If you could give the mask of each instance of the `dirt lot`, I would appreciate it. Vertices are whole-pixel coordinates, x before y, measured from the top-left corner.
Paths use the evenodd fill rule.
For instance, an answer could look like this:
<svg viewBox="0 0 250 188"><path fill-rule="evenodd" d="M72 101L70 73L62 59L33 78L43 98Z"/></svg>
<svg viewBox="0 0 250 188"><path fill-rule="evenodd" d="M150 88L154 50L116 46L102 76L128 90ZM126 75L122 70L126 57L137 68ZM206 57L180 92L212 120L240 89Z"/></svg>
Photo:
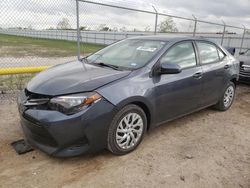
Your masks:
<svg viewBox="0 0 250 188"><path fill-rule="evenodd" d="M107 150L95 155L82 156L76 158L62 159L52 158L37 150L24 155L18 156L10 146L11 142L23 137L20 127L16 104L0 104L0 187L92 187L200 187L220 188L219 187L231 188L239 187L250 188L250 87L243 85L239 86L236 101L230 110L226 112L218 112L211 109L207 109L174 121L155 129L149 133L136 151L126 156L112 156Z"/></svg>

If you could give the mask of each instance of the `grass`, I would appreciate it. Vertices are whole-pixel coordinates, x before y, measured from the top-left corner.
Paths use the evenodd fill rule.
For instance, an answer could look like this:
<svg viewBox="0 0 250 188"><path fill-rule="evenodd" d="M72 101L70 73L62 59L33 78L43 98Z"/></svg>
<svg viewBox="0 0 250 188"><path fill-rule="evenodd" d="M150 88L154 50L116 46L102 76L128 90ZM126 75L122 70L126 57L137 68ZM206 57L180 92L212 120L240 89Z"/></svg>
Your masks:
<svg viewBox="0 0 250 188"><path fill-rule="evenodd" d="M1 93L2 93L9 90L20 90L24 88L28 81L36 75L37 74L31 73L33 74L26 74L12 75L0 76L0 89Z"/></svg>
<svg viewBox="0 0 250 188"><path fill-rule="evenodd" d="M17 58L30 56L41 57L61 57L76 56L77 48L76 42L61 40L39 39L29 37L11 36L13 35L0 34L0 57L17 57ZM81 51L84 51L85 55L87 53L92 53L104 47L104 45L92 44L85 43L81 44Z"/></svg>
<svg viewBox="0 0 250 188"><path fill-rule="evenodd" d="M61 40L36 39L35 38L27 37L14 36L10 35L0 34L0 62L2 57L6 57L23 58L32 56L35 57L44 57L48 58L53 57L63 57L76 56L77 49L76 42ZM18 75L12 75L0 76L0 92L4 92L10 90L19 90L24 88L26 84L31 78L35 76L35 74L22 74ZM81 51L84 51L85 54L94 52L104 47L104 45L90 44L85 43L81 45Z"/></svg>

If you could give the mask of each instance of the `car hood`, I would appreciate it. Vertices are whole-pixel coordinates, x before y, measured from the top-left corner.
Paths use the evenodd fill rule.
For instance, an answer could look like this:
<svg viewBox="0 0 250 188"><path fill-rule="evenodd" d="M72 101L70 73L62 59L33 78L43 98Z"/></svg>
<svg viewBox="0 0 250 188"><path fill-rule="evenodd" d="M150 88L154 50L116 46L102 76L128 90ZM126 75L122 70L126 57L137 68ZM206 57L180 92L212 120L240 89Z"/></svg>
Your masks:
<svg viewBox="0 0 250 188"><path fill-rule="evenodd" d="M38 94L53 96L75 93L92 91L104 85L127 76L131 71L120 71L114 70L110 68L105 67L105 68L76 61L55 66L44 71L40 73L36 76L28 83L27 88L28 91Z"/></svg>

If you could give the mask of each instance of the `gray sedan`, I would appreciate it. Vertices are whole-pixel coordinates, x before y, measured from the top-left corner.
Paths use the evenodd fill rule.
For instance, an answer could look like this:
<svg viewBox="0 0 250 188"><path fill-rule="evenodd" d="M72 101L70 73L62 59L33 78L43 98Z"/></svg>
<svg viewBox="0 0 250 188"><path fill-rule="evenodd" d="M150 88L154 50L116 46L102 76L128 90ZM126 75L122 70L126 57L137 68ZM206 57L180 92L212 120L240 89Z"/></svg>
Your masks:
<svg viewBox="0 0 250 188"><path fill-rule="evenodd" d="M140 144L146 132L153 128L172 120L199 110L212 106L221 111L229 110L233 102L239 74L239 63L232 55L219 45L211 41L198 38L168 38L164 36L147 36L128 39L113 44L77 62L58 65L40 73L30 81L25 89L19 96L18 103L22 127L27 140L33 145L48 154L60 157L73 156L105 149L119 155L131 152Z"/></svg>

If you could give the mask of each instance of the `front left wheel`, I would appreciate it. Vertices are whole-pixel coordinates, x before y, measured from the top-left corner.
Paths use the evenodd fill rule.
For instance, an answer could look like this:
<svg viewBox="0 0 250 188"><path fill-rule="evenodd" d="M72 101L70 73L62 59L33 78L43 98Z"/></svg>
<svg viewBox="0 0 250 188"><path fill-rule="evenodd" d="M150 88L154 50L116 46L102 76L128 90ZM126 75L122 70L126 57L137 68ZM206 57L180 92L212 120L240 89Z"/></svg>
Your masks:
<svg viewBox="0 0 250 188"><path fill-rule="evenodd" d="M110 126L108 134L108 149L114 154L121 155L126 154L134 150L139 145L142 140L147 127L147 120L145 112L138 106L133 104L126 106L117 113L113 119L113 120Z"/></svg>

